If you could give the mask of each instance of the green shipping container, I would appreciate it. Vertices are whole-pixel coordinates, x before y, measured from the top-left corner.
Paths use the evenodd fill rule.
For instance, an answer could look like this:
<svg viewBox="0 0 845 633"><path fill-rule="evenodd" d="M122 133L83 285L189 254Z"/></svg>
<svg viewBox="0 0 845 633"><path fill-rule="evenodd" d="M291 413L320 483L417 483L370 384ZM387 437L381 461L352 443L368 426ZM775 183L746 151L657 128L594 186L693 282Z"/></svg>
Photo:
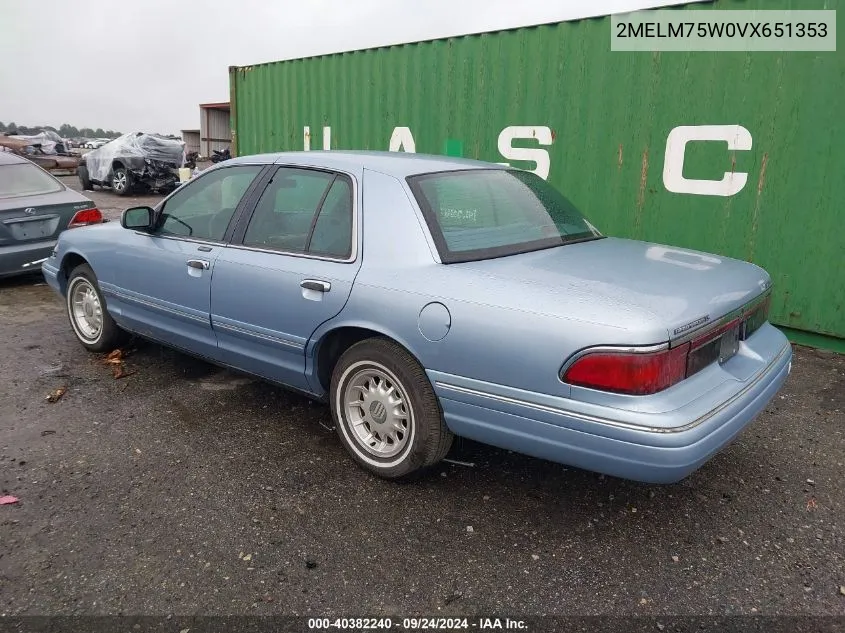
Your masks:
<svg viewBox="0 0 845 633"><path fill-rule="evenodd" d="M845 55L835 52L611 52L611 18L605 17L263 64L230 69L232 136L236 154L309 149L387 149L467 156L537 171L566 193L604 233L723 254L756 263L770 271L775 288L770 319L800 341L845 351ZM686 5L673 11L724 9L837 9L838 0L720 0L714 3Z"/></svg>

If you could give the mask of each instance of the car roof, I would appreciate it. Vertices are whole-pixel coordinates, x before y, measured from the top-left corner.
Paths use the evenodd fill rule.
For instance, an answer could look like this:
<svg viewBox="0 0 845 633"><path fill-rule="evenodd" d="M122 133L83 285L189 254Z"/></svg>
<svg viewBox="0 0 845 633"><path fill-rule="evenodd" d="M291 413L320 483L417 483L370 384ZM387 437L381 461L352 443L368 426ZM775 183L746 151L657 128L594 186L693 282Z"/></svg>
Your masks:
<svg viewBox="0 0 845 633"><path fill-rule="evenodd" d="M25 163L31 162L24 158L13 153L9 152L0 151L0 165L5 165Z"/></svg>
<svg viewBox="0 0 845 633"><path fill-rule="evenodd" d="M324 168L352 172L360 172L364 169L376 171L399 178L431 172L476 169L505 169L506 166L475 160L435 155L399 152L375 151L322 150L318 151L284 152L238 157L225 162L228 164L291 164Z"/></svg>

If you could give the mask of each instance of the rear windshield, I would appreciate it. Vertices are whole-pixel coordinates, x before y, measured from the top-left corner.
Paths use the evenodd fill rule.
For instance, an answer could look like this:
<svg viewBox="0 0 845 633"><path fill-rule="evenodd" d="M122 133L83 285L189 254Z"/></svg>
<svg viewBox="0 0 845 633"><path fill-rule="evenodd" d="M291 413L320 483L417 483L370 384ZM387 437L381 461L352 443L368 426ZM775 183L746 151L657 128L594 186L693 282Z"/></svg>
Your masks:
<svg viewBox="0 0 845 633"><path fill-rule="evenodd" d="M530 172L511 170L483 170L439 172L410 177L408 181L423 212L443 262L454 263L504 256L602 237L567 198L540 177Z"/></svg>
<svg viewBox="0 0 845 633"><path fill-rule="evenodd" d="M32 163L21 163L9 165L0 165L0 198L9 198L50 193L62 190L63 186L54 178Z"/></svg>

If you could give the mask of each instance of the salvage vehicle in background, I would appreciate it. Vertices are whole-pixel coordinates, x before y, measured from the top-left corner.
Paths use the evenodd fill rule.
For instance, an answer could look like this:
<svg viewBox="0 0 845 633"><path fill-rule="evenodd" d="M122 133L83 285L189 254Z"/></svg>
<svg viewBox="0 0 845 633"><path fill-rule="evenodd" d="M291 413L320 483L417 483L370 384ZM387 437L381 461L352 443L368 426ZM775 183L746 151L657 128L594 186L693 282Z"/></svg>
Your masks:
<svg viewBox="0 0 845 633"><path fill-rule="evenodd" d="M184 142L163 137L159 135L138 132L123 135L99 148L85 154L82 158L77 172L83 190L90 190L95 185L110 188L117 194L123 196L134 192L155 192L168 193L179 185L179 176L178 169L184 164Z"/></svg>
<svg viewBox="0 0 845 633"><path fill-rule="evenodd" d="M46 155L37 151L22 156L44 169L50 171L61 171L70 173L71 175L76 173L79 165L79 159L73 156L59 155Z"/></svg>
<svg viewBox="0 0 845 633"><path fill-rule="evenodd" d="M357 464L382 477L399 478L440 461L456 435L579 467L645 482L676 482L698 468L737 435L773 398L791 370L792 349L785 336L767 322L770 276L754 264L683 249L603 236L564 196L536 174L489 163L415 154L364 152L307 152L239 157L205 171L153 208L126 209L119 225L109 224L64 234L43 268L46 281L64 297L73 334L90 352L109 352L131 332L294 389L329 404L340 440Z"/></svg>
<svg viewBox="0 0 845 633"><path fill-rule="evenodd" d="M70 189L45 171L25 158L9 152L0 152L0 277L40 271L40 265L51 253L59 234L66 229L102 222L102 215L91 200Z"/></svg>
<svg viewBox="0 0 845 633"><path fill-rule="evenodd" d="M211 158L212 163L217 163L225 161L231 159L231 152L229 147L222 149L214 149L213 154Z"/></svg>
<svg viewBox="0 0 845 633"><path fill-rule="evenodd" d="M189 151L191 152L186 152L185 156L184 167L191 169L195 169L197 162L199 158L199 152L195 151Z"/></svg>
<svg viewBox="0 0 845 633"><path fill-rule="evenodd" d="M79 162L77 157L55 152L55 144L48 145L49 151L38 141L37 137L7 136L0 136L0 151L14 153L34 163L45 170L54 171L67 171L72 174L76 172Z"/></svg>
<svg viewBox="0 0 845 633"><path fill-rule="evenodd" d="M51 130L43 130L35 135L6 134L4 138L15 139L25 141L28 146L37 146L43 154L50 155L68 155L68 140L62 138L59 134Z"/></svg>

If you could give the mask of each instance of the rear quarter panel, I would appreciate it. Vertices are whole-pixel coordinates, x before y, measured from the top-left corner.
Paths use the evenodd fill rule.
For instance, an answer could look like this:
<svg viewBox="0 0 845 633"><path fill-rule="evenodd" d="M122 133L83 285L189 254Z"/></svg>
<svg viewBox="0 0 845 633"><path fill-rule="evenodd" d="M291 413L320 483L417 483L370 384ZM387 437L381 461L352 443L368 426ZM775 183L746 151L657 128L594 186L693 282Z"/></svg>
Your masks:
<svg viewBox="0 0 845 633"><path fill-rule="evenodd" d="M362 327L378 331L394 339L413 353L426 370L560 396L569 396L570 388L559 380L558 373L566 358L575 351L596 342L632 344L631 334L626 331L584 321L556 317L532 311L531 306L509 307L507 290L454 267L438 263L426 229L405 185L394 177L366 170L364 180L363 263L346 306L338 316L324 324L313 335L308 351L309 358L321 338L337 327ZM421 312L434 302L445 305L449 313L448 333L441 340L429 340L421 330Z"/></svg>

